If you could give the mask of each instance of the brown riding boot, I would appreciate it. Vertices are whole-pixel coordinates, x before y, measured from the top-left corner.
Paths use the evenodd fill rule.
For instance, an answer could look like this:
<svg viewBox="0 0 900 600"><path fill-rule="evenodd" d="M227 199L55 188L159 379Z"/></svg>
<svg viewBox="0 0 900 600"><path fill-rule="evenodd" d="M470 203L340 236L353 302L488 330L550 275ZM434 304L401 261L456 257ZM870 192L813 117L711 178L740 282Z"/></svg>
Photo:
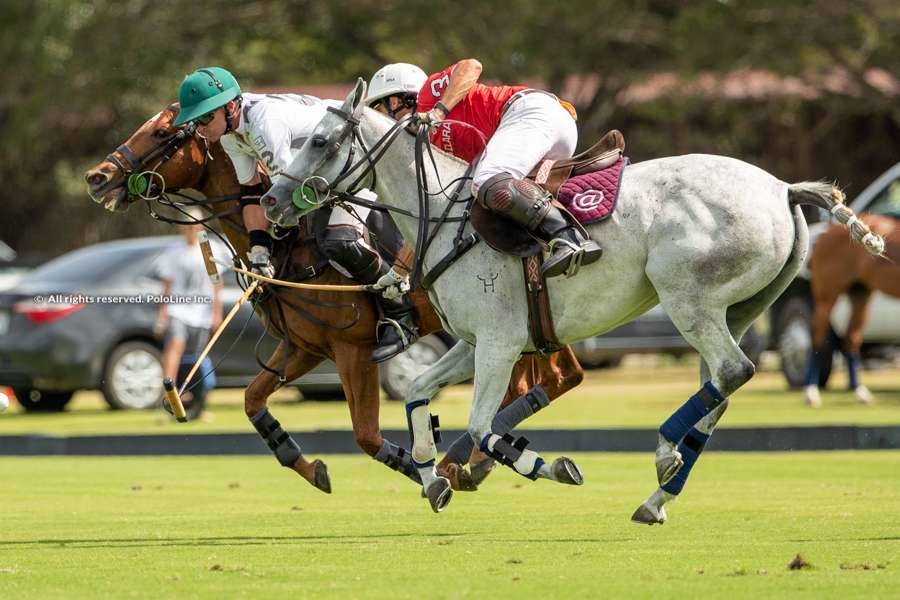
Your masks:
<svg viewBox="0 0 900 600"><path fill-rule="evenodd" d="M554 277L564 273L570 276L574 275L582 265L592 264L602 256L602 250L596 242L583 236L580 230L569 224L559 209L552 204L551 194L529 179L517 179L507 173L501 173L490 178L480 187L477 200L486 208L522 225L550 246L551 253L541 269L545 277Z"/></svg>

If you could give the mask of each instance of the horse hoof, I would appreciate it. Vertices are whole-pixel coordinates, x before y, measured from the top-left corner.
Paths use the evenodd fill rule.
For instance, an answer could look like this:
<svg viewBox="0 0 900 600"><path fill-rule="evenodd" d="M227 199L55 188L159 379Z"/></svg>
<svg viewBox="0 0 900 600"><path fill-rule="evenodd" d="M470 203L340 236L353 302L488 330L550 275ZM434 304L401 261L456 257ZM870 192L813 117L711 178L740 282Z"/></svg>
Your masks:
<svg viewBox="0 0 900 600"><path fill-rule="evenodd" d="M630 518L633 523L650 525L657 524L664 524L668 518L664 507L657 508L651 504L646 502L639 506Z"/></svg>
<svg viewBox="0 0 900 600"><path fill-rule="evenodd" d="M657 453L656 460L656 468L659 486L663 486L676 476L683 465L683 460L681 454L676 450L673 449L663 453Z"/></svg>
<svg viewBox="0 0 900 600"><path fill-rule="evenodd" d="M583 475L576 463L568 457L559 457L554 462L552 466L552 472L555 480L560 483L571 485L582 485L584 481Z"/></svg>
<svg viewBox="0 0 900 600"><path fill-rule="evenodd" d="M463 492L477 491L478 487L474 482L470 474L463 466L456 463L450 463L443 469L438 468L438 475L445 477L450 481L451 488L455 491L465 491Z"/></svg>
<svg viewBox="0 0 900 600"><path fill-rule="evenodd" d="M314 481L314 486L327 494L331 494L332 491L330 479L328 472L327 465L320 460L315 460Z"/></svg>
<svg viewBox="0 0 900 600"><path fill-rule="evenodd" d="M431 483L425 491L425 493L434 512L438 513L443 511L452 497L453 491L447 478L443 477L438 477L435 481Z"/></svg>
<svg viewBox="0 0 900 600"><path fill-rule="evenodd" d="M477 463L470 464L470 475L473 485L477 486L481 484L495 467L497 462L492 458L488 458Z"/></svg>

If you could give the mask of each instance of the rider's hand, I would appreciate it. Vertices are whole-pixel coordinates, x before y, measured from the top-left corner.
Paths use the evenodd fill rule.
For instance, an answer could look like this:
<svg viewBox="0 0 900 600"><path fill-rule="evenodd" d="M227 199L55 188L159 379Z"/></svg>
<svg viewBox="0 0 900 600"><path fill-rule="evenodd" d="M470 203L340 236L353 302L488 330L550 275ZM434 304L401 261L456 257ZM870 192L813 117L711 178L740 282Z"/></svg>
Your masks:
<svg viewBox="0 0 900 600"><path fill-rule="evenodd" d="M410 290L410 285L408 276L401 275L392 268L389 272L379 278L377 282L373 286L376 291L380 291L383 297L387 299L397 299Z"/></svg>
<svg viewBox="0 0 900 600"><path fill-rule="evenodd" d="M428 125L429 127L434 126L445 119L446 115L444 111L437 107L435 107L426 112L421 112L416 114L416 118L419 123L422 124Z"/></svg>
<svg viewBox="0 0 900 600"><path fill-rule="evenodd" d="M274 278L274 268L271 262L270 251L265 247L260 245L256 245L251 247L248 253L248 257L251 265L251 272L270 278Z"/></svg>

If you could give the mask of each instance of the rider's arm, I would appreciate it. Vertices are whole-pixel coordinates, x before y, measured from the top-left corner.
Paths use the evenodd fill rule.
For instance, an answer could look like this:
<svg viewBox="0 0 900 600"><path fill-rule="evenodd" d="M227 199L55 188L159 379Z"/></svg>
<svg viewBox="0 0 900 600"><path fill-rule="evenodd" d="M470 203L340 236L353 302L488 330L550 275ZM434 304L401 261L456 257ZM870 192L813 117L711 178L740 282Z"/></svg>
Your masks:
<svg viewBox="0 0 900 600"><path fill-rule="evenodd" d="M260 230L267 230L268 223L262 206L257 203L244 203L242 207L242 216L247 231ZM262 178L257 170L249 181L242 183L242 188L258 186L262 184Z"/></svg>
<svg viewBox="0 0 900 600"><path fill-rule="evenodd" d="M477 82L482 71L482 65L478 60L470 58L459 61L452 69L448 86L443 93L440 101L448 110L452 110L468 93Z"/></svg>

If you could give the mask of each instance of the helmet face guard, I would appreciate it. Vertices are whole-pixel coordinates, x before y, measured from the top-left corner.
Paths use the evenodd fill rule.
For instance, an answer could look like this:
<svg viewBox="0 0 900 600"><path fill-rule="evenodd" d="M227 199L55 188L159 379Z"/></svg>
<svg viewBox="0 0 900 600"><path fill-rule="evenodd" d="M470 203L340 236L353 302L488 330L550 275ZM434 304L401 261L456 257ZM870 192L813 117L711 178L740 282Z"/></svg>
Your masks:
<svg viewBox="0 0 900 600"><path fill-rule="evenodd" d="M173 125L177 126L196 119L224 106L241 95L241 89L233 75L226 70L218 67L199 68L187 76L181 85L179 93L180 112Z"/></svg>

